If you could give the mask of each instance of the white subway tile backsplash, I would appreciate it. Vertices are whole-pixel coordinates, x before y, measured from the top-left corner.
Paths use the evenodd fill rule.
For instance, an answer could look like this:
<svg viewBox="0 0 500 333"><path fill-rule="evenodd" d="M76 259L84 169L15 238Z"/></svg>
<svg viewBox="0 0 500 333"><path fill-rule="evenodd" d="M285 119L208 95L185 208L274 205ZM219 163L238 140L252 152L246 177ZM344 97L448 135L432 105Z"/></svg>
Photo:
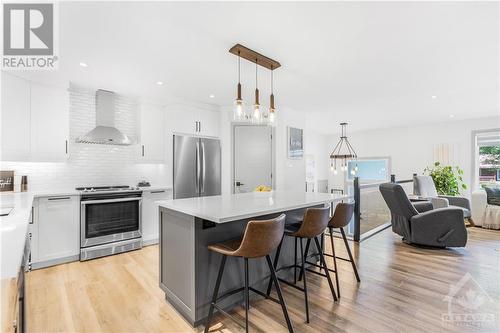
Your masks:
<svg viewBox="0 0 500 333"><path fill-rule="evenodd" d="M73 90L69 92L70 102L70 124L69 157L67 162L61 163L33 162L2 162L1 169L6 170L15 170L17 175L28 175L29 188L33 190L61 189L72 188L76 186L120 184L131 185L137 184L139 180L146 179L154 185L169 185L168 167L164 164L145 164L139 162L138 145L124 146L98 145L75 143L76 138L86 133L95 127L95 95L87 91ZM129 136L135 143L138 137L137 128L138 104L134 100L118 95L115 104L115 123L117 128Z"/></svg>

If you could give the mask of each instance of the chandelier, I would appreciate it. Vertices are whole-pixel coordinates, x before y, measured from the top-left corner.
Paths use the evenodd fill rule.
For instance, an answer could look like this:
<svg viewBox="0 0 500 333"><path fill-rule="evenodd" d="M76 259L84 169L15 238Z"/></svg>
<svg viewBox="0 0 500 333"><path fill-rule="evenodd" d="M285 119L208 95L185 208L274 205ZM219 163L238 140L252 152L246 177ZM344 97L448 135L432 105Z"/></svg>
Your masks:
<svg viewBox="0 0 500 333"><path fill-rule="evenodd" d="M352 159L357 159L357 155L354 149L349 142L347 136L347 127L348 123L342 122L344 123L340 123L341 129L341 134L340 139L333 150L330 155L330 168L333 173L336 174L338 173L337 168L337 159L340 164L340 168L343 172L347 171L347 160ZM351 172L354 175L358 170L357 163L355 167Z"/></svg>
<svg viewBox="0 0 500 333"><path fill-rule="evenodd" d="M238 73L237 96L234 103L233 114L233 120L236 122L249 122L255 124L264 124L274 126L276 119L276 112L274 94L274 78L273 76L274 70L280 67L280 63L254 51L240 44L237 44L228 51L231 53L238 56ZM255 64L255 100L251 109L246 109L242 96L241 75L240 59L243 58ZM259 99L258 78L258 66L260 66L270 70L271 90L269 108L265 112L260 103Z"/></svg>

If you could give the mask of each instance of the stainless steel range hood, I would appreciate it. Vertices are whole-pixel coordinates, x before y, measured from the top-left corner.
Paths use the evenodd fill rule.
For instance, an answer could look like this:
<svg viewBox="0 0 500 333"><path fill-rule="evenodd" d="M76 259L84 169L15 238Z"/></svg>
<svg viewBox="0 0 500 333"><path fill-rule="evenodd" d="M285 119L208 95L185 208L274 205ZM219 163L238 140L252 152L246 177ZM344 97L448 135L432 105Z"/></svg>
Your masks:
<svg viewBox="0 0 500 333"><path fill-rule="evenodd" d="M111 145L131 145L132 143L129 137L115 128L115 95L113 92L104 90L96 90L96 127L89 132L87 134L76 139L76 143L102 144Z"/></svg>

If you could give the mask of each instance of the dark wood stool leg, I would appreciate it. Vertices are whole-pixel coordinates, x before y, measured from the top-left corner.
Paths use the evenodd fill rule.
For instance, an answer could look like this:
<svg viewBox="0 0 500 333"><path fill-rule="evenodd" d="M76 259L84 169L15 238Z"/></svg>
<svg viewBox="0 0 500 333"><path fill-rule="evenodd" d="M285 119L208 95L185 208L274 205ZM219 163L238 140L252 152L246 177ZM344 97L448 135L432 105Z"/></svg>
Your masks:
<svg viewBox="0 0 500 333"><path fill-rule="evenodd" d="M287 325L289 333L294 333L293 329L288 313L286 305L283 298L281 288L278 280L276 274L275 270L271 262L270 256L266 254L266 258L271 274L271 276L274 282L277 293Z"/></svg>
<svg viewBox="0 0 500 333"><path fill-rule="evenodd" d="M328 268L326 264L326 262L324 258L323 252L321 251L321 247L317 237L314 237L315 244L319 254L320 258L321 261L325 269L325 272L328 282L334 301L338 301L333 285Z"/></svg>
<svg viewBox="0 0 500 333"><path fill-rule="evenodd" d="M340 228L341 233L347 250L355 276L356 276L357 282L361 282L356 265L354 260L348 243L347 238L343 229L344 228Z"/></svg>
<svg viewBox="0 0 500 333"><path fill-rule="evenodd" d="M245 329L246 333L248 333L249 323L248 319L249 303L249 273L248 262L248 258L244 258L245 274L244 296L245 298Z"/></svg>
<svg viewBox="0 0 500 333"><path fill-rule="evenodd" d="M273 266L276 271L278 263L278 262L281 249L284 237L283 237L276 251L274 262ZM270 277L266 294L267 294L268 297L270 295L273 281L272 277Z"/></svg>
<svg viewBox="0 0 500 333"><path fill-rule="evenodd" d="M301 275L303 279L303 285L305 298L306 318L306 323L309 323L309 316L308 297L307 286L305 270L305 261L306 253L304 252L302 239L299 239L300 244L301 256L302 265L301 266ZM309 238L307 243L308 245L310 244L310 240Z"/></svg>
<svg viewBox="0 0 500 333"><path fill-rule="evenodd" d="M216 302L220 285L222 278L226 260L227 258L224 254L221 261L217 279L216 282L212 299L212 301L210 305L209 312L208 316L206 320L204 332L208 333L209 331L210 322L212 318L214 309L214 305Z"/></svg>
<svg viewBox="0 0 500 333"><path fill-rule="evenodd" d="M305 252L305 254L302 250L302 247L301 249L302 254L305 258L305 261L307 261L307 256L308 254L311 241L309 238L306 243ZM298 280L301 281L303 276L302 270L299 274L299 276ZM301 242L302 242L301 238L300 241ZM302 244L300 245L302 246Z"/></svg>
<svg viewBox="0 0 500 333"><path fill-rule="evenodd" d="M335 249L334 247L333 228L329 227L330 237L331 244L332 250L333 259L335 275L337 292L338 294L338 298L340 298L341 297L339 283L339 278L338 276L339 274L337 266Z"/></svg>

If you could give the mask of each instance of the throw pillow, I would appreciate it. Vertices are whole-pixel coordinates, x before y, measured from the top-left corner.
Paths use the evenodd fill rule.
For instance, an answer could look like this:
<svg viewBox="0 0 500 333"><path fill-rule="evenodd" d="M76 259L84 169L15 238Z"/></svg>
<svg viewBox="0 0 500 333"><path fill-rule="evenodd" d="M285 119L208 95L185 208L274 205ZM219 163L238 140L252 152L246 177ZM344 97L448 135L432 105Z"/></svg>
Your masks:
<svg viewBox="0 0 500 333"><path fill-rule="evenodd" d="M500 187L485 187L485 190L487 194L487 203L491 205L495 205L500 206Z"/></svg>

